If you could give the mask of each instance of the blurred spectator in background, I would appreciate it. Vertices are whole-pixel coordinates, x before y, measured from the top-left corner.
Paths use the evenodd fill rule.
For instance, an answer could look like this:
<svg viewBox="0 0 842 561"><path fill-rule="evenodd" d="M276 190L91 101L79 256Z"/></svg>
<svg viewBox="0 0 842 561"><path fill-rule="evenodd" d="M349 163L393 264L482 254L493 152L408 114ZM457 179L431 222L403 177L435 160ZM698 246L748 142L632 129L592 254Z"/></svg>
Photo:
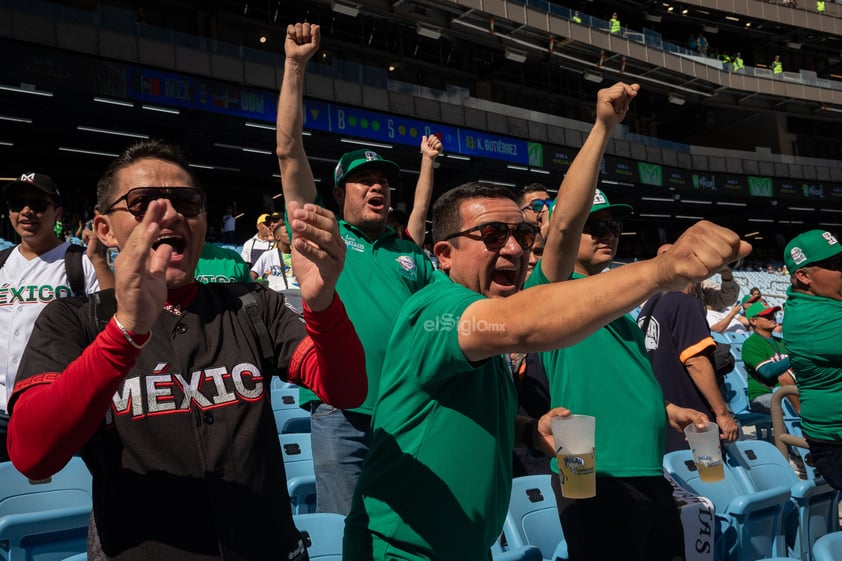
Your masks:
<svg viewBox="0 0 842 561"><path fill-rule="evenodd" d="M255 235L245 242L241 254L244 261L250 265L254 264L263 252L267 251L274 248L275 244L271 228L271 214L264 214L259 215L256 224L257 231Z"/></svg>
<svg viewBox="0 0 842 561"><path fill-rule="evenodd" d="M236 221L236 209L234 203L230 203L225 206L225 212L222 218L220 241L226 244L231 244L235 243Z"/></svg>

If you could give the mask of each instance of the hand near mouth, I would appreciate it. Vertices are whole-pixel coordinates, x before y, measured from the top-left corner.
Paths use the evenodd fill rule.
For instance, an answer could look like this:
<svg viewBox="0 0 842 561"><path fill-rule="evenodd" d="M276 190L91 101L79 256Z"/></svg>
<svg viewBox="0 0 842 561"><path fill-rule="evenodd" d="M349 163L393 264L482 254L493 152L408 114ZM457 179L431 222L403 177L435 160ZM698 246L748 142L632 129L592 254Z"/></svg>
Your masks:
<svg viewBox="0 0 842 561"><path fill-rule="evenodd" d="M126 243L115 260L115 291L119 320L129 332L142 334L148 332L161 312L167 296L167 285L166 274L173 251L172 245L165 243L155 244L161 233L161 223L166 213L167 204L163 199L150 202L142 221L134 228Z"/></svg>

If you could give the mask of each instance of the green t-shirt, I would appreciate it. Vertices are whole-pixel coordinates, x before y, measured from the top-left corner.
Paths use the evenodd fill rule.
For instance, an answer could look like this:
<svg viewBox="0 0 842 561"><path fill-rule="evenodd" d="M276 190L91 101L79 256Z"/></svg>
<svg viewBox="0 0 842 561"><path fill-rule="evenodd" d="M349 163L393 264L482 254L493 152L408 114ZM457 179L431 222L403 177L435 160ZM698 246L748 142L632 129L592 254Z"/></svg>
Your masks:
<svg viewBox="0 0 842 561"><path fill-rule="evenodd" d="M477 560L488 558L490 547L501 531L511 492L514 421L517 409L515 386L502 355L475 364L467 361L458 343L458 329L473 328L460 320L464 309L484 297L448 279L437 271L442 278L409 298L397 317L388 347L379 396L372 420L373 438L355 493L346 527L343 560L350 561L376 558Z"/></svg>
<svg viewBox="0 0 842 561"><path fill-rule="evenodd" d="M249 283L253 282L248 266L237 252L230 249L221 247L213 243L205 243L195 271L195 278L201 283L220 282L224 283L235 282L244 282Z"/></svg>
<svg viewBox="0 0 842 561"><path fill-rule="evenodd" d="M749 375L747 382L749 402L764 394L771 393L773 388L778 385L777 377L764 383L764 377L758 373L757 369L765 363L774 362L787 359L787 351L783 342L774 338L769 339L753 332L745 341L742 346L741 354L743 362Z"/></svg>
<svg viewBox="0 0 842 561"><path fill-rule="evenodd" d="M346 244L347 251L343 270L338 280L336 289L358 334L365 351L369 391L365 402L353 411L371 414L377 398L377 390L386 352L386 345L396 316L409 297L432 281L434 269L431 262L419 247L412 242L399 239L393 229L389 228L375 240L370 240L361 230L339 219L340 232ZM302 389L300 397L302 405L318 398L311 392Z"/></svg>
<svg viewBox="0 0 842 561"><path fill-rule="evenodd" d="M842 414L839 407L842 402L842 346L839 342L839 335L842 331L842 301L795 292L790 288L787 292L788 296L783 326L784 341L791 360L791 366L796 376L799 393L802 428L805 435L814 439L831 441L842 439Z"/></svg>
<svg viewBox="0 0 842 561"><path fill-rule="evenodd" d="M655 377L645 347L643 333L630 316L626 315L615 320L582 341L572 346L540 354L543 366L548 377L551 407L567 407L575 414L596 416L595 445L595 466L598 475L618 477L661 476L665 439L666 419L663 393ZM526 285L549 284L539 262ZM551 470L558 472L556 459L551 460ZM572 279L581 279L583 275L574 272Z"/></svg>

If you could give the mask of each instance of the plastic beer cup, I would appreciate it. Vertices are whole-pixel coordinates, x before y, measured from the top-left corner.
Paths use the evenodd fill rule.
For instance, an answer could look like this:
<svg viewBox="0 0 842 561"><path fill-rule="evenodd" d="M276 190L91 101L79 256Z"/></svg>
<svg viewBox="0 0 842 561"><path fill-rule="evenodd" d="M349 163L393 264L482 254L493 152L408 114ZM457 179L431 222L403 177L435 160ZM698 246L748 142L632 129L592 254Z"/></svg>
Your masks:
<svg viewBox="0 0 842 561"><path fill-rule="evenodd" d="M596 493L595 484L594 442L595 428L595 417L583 415L571 415L566 417L555 417L551 419L551 423L561 483L562 496L569 498L577 499L594 497Z"/></svg>
<svg viewBox="0 0 842 561"><path fill-rule="evenodd" d="M699 429L693 424L688 425L684 430L691 449L694 461L698 469L701 482L716 482L724 479L724 467L722 461L718 425L714 422L709 422L705 429Z"/></svg>

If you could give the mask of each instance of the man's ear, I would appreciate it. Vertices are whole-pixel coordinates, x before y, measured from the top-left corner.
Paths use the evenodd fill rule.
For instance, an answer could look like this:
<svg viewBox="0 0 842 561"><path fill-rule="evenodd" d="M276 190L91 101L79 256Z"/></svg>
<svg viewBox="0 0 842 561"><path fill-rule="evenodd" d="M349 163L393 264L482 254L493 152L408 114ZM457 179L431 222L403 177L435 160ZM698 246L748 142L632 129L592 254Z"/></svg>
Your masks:
<svg viewBox="0 0 842 561"><path fill-rule="evenodd" d="M433 245L433 252L439 263L439 267L443 272L448 273L451 267L451 253L453 248L450 242L446 241L439 241Z"/></svg>
<svg viewBox="0 0 842 561"><path fill-rule="evenodd" d="M119 245L110 222L110 217L107 215L99 214L94 217L93 222L94 231L101 244L107 247L112 248L118 247Z"/></svg>
<svg viewBox="0 0 842 561"><path fill-rule="evenodd" d="M804 268L796 270L794 275L795 279L800 283L804 290L809 290L811 285L811 281L809 275Z"/></svg>

